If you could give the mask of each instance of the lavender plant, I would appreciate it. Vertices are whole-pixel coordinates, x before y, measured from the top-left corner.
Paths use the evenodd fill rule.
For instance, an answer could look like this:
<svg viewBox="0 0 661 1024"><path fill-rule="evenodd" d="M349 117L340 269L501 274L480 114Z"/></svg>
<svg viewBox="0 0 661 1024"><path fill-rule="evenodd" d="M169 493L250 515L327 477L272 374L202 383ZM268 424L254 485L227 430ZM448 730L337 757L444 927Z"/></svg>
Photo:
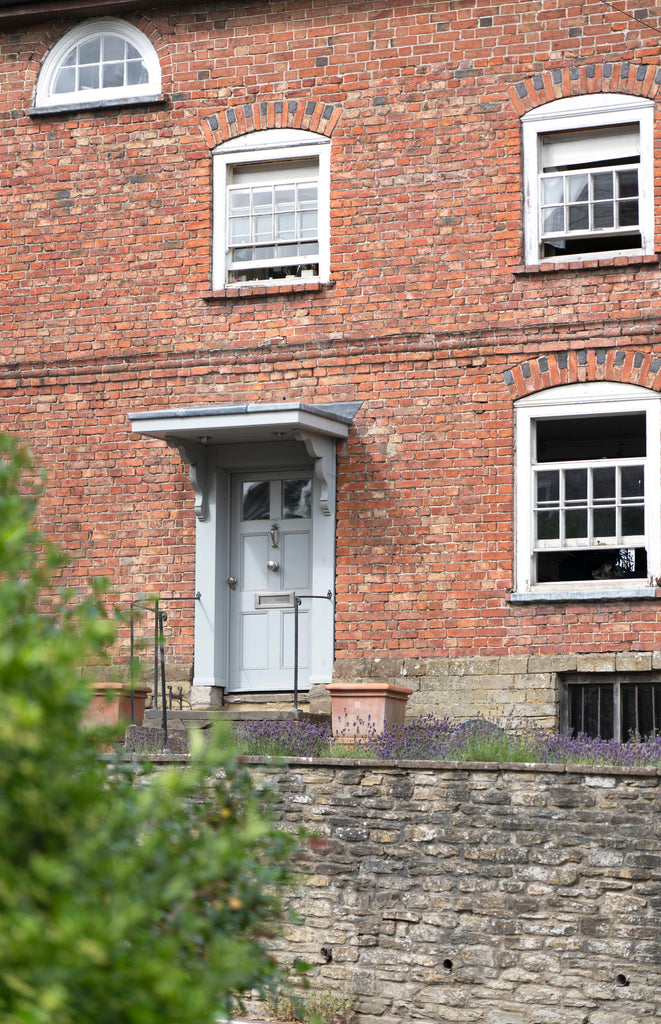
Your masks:
<svg viewBox="0 0 661 1024"><path fill-rule="evenodd" d="M632 737L626 742L593 738L583 734L572 736L530 728L510 733L482 717L457 724L431 715L409 721L404 726L388 726L380 736L368 728L367 735L352 741L349 736L339 736L340 742L334 742L330 726L291 721L243 722L234 728L241 751L250 754L305 757L349 756L363 759L468 761L581 764L628 767L661 766L661 736Z"/></svg>

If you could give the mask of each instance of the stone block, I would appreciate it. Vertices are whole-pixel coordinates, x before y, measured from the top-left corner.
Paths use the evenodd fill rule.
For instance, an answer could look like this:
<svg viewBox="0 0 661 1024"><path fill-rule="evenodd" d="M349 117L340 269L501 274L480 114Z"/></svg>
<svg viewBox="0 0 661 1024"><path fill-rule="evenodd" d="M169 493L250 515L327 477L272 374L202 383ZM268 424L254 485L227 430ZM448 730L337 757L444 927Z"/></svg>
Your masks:
<svg viewBox="0 0 661 1024"><path fill-rule="evenodd" d="M616 671L650 671L652 667L652 657L651 653L635 652L630 652L626 653L622 652L616 655L615 665Z"/></svg>
<svg viewBox="0 0 661 1024"><path fill-rule="evenodd" d="M615 653L590 654L578 655L576 659L576 670L580 672L611 672L615 671Z"/></svg>

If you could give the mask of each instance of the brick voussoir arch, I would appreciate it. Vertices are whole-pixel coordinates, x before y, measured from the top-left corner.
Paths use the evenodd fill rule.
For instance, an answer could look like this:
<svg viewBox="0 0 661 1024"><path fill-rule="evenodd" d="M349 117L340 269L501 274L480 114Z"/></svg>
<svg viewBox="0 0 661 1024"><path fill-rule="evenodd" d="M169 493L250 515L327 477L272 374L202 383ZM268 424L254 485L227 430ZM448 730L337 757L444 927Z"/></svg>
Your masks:
<svg viewBox="0 0 661 1024"><path fill-rule="evenodd" d="M587 64L544 72L517 83L509 89L510 100L520 115L543 104L566 97L602 93L621 93L641 96L654 99L661 89L661 70L658 64L645 64L629 62L604 62Z"/></svg>
<svg viewBox="0 0 661 1024"><path fill-rule="evenodd" d="M301 99L264 101L232 107L217 113L201 122L201 130L210 149L232 138L256 131L283 128L303 129L331 137L343 110L338 106L310 100Z"/></svg>
<svg viewBox="0 0 661 1024"><path fill-rule="evenodd" d="M634 384L661 392L661 356L648 352L618 349L601 349L597 348L551 353L531 359L509 368L503 374L503 378L513 400L553 387L569 384L598 381L607 381Z"/></svg>

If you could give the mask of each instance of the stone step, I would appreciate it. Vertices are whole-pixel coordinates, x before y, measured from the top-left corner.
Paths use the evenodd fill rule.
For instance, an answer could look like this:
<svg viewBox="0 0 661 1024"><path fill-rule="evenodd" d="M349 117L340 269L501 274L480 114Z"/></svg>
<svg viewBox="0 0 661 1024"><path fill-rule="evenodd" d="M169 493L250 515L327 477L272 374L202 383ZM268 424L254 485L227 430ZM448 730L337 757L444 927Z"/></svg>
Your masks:
<svg viewBox="0 0 661 1024"><path fill-rule="evenodd" d="M241 710L240 708L227 706L219 709L191 710L168 709L167 716L168 731L185 731L191 728L209 728L212 723L219 720L231 722L244 721L301 721L317 724L329 724L331 720L330 714L314 714L299 710ZM150 728L160 728L162 724L162 709L153 708L145 711L143 726Z"/></svg>

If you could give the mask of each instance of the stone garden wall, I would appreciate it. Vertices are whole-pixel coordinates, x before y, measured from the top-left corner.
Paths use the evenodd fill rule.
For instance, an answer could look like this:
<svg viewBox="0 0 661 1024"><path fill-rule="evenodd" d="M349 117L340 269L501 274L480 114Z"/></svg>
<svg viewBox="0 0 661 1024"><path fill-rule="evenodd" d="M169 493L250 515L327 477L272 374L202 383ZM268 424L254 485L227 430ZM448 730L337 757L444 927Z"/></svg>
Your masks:
<svg viewBox="0 0 661 1024"><path fill-rule="evenodd" d="M278 948L285 963L299 956L315 964L315 987L353 991L359 1024L439 1024L657 1024L661 1019L661 783L659 771L511 765L457 765L404 762L381 764L343 760L294 760L275 768L249 757L254 773L266 776L279 797L279 816L287 829L303 825L314 834L300 862L302 881L293 901L301 917Z"/></svg>

